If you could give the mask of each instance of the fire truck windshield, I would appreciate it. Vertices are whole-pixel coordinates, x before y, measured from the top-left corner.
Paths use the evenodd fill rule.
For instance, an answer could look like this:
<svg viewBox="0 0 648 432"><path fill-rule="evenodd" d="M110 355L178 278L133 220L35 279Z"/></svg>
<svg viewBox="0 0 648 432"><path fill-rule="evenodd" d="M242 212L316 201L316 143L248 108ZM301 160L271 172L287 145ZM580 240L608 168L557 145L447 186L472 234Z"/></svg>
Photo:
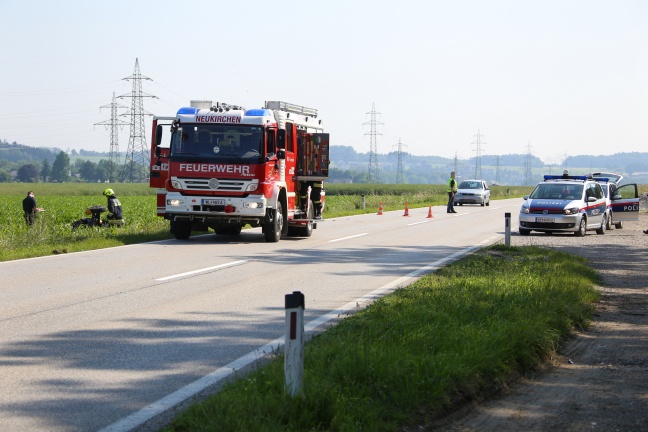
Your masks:
<svg viewBox="0 0 648 432"><path fill-rule="evenodd" d="M257 163L261 158L263 151L263 129L259 126L220 124L180 124L173 134L171 141L171 158L196 157L213 160L233 158L242 159L249 163Z"/></svg>

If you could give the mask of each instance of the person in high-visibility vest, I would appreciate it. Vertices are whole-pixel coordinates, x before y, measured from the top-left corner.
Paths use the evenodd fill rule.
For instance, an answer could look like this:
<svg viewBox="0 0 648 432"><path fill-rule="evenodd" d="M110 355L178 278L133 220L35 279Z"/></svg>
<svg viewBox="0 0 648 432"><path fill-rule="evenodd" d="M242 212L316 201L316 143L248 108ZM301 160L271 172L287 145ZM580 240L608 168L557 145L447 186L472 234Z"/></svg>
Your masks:
<svg viewBox="0 0 648 432"><path fill-rule="evenodd" d="M454 171L450 173L450 177L447 182L448 203L447 206L447 213L457 213L454 208L454 196L457 190L457 183L455 179L455 173Z"/></svg>

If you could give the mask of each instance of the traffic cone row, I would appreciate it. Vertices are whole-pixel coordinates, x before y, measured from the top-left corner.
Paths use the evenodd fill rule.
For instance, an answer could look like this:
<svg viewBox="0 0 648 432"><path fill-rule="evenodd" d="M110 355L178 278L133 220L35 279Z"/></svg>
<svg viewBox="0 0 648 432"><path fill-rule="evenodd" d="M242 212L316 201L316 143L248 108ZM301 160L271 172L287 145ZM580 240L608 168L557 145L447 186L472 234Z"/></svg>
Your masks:
<svg viewBox="0 0 648 432"><path fill-rule="evenodd" d="M405 210L403 216L410 216L409 214L409 210L408 203L406 203L405 206ZM429 206L429 208L427 218L434 218L432 211L432 206ZM378 215L383 215L383 205L380 201L379 206Z"/></svg>

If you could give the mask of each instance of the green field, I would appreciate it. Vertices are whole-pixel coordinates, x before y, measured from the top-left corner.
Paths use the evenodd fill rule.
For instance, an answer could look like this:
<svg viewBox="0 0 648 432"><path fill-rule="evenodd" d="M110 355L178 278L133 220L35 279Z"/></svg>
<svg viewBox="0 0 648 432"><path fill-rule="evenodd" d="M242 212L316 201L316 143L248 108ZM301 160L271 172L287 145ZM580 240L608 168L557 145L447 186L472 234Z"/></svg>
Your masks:
<svg viewBox="0 0 648 432"><path fill-rule="evenodd" d="M126 225L120 228L80 228L72 231L71 225L75 220L85 217L85 208L95 205L106 205L106 199L101 193L107 186L103 184L72 183L66 184L12 184L0 184L0 261L95 249L135 243L170 237L167 222L156 216L156 192L143 184L111 184L123 206ZM37 221L31 228L25 225L22 209L22 201L29 190L33 190L39 207L43 207L45 211L39 213Z"/></svg>
<svg viewBox="0 0 648 432"><path fill-rule="evenodd" d="M167 221L156 216L156 191L145 184L67 183L63 184L41 183L0 183L0 261L95 249L170 238ZM406 204L411 208L445 205L447 201L445 185L332 184L327 184L324 217L329 218L367 213L376 213L382 203L383 211L404 210ZM114 189L124 208L125 226L120 228L96 228L71 230L71 223L85 216L84 211L89 206L107 204L101 192L108 186ZM39 214L37 224L28 228L23 220L22 201L29 190L34 190L38 206L46 210ZM530 192L532 187L518 187L492 186L491 191L491 200L520 197ZM648 185L641 185L640 193L648 192Z"/></svg>

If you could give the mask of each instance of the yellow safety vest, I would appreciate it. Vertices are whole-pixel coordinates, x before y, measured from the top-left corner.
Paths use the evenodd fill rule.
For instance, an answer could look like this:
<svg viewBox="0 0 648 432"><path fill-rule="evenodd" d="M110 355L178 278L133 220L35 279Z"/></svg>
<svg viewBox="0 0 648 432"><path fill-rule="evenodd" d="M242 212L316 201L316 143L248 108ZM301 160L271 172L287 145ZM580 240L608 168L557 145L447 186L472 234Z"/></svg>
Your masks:
<svg viewBox="0 0 648 432"><path fill-rule="evenodd" d="M456 191L456 180L451 177L448 179L447 186L447 192L449 193L454 191L455 193Z"/></svg>

